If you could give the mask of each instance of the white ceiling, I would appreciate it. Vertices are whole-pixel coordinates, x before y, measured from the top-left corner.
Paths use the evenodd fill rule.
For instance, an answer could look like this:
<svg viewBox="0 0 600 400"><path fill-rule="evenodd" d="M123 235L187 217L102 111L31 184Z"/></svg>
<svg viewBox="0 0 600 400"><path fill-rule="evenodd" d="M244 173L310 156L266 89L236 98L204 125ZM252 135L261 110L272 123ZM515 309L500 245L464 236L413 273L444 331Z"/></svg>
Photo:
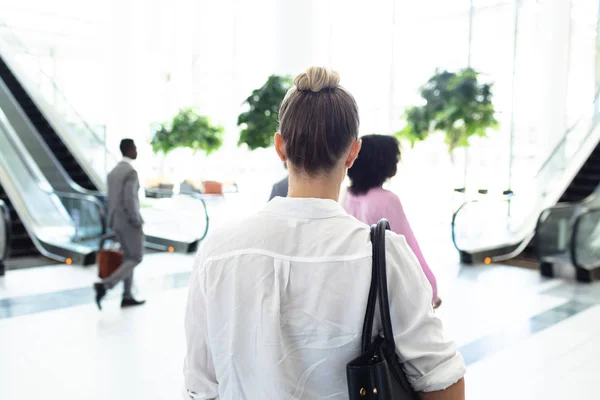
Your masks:
<svg viewBox="0 0 600 400"><path fill-rule="evenodd" d="M0 8L2 12L0 19L0 35L12 44L17 44L21 42L32 52L38 54L45 54L52 53L61 57L69 57L76 56L80 58L97 57L102 50L105 43L104 39L109 26L109 12L108 1L88 1L54 0L50 1L40 0L0 0Z"/></svg>

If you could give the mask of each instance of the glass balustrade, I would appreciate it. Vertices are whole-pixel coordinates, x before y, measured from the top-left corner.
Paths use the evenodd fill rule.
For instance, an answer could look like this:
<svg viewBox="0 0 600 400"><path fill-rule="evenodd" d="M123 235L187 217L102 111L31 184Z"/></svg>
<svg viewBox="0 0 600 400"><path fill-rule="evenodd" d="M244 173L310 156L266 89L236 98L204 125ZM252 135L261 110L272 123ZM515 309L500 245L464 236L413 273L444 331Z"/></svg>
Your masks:
<svg viewBox="0 0 600 400"><path fill-rule="evenodd" d="M78 194L55 192L58 197L71 217L75 230L73 240L77 242L98 238L106 232L106 218L104 206L98 199L92 196L87 196Z"/></svg>

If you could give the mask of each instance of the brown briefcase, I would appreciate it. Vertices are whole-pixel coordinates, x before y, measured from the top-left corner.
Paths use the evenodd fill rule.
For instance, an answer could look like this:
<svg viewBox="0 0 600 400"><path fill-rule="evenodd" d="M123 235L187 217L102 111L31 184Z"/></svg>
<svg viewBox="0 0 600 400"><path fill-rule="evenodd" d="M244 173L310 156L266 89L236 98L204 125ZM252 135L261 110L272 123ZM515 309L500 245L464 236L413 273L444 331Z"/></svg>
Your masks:
<svg viewBox="0 0 600 400"><path fill-rule="evenodd" d="M97 254L98 274L99 278L104 279L108 277L122 264L123 260L123 252L119 249L105 249L104 246L108 239L112 239L116 236L113 234L108 234L101 237L98 253Z"/></svg>

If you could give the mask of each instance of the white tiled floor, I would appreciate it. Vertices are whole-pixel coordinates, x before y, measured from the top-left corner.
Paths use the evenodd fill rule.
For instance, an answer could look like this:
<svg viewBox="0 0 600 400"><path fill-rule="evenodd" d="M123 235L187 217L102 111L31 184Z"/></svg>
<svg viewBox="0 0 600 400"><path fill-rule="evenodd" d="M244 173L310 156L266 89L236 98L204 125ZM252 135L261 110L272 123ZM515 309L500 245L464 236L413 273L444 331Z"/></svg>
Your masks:
<svg viewBox="0 0 600 400"><path fill-rule="evenodd" d="M4 277L0 277L0 299L53 292L84 287L90 287L97 279L97 271L96 266L83 267L74 265L55 265L53 266L9 271ZM143 281L144 279L176 273L190 271L193 263L193 255L160 253L146 255L142 264L136 268L135 275L137 281Z"/></svg>
<svg viewBox="0 0 600 400"><path fill-rule="evenodd" d="M525 340L505 351L491 356L470 366L467 377L468 399L504 400L508 399L519 400L539 399L548 400L579 399L600 399L600 380L597 375L600 370L600 306L595 306Z"/></svg>
<svg viewBox="0 0 600 400"><path fill-rule="evenodd" d="M437 313L444 322L447 335L455 340L459 346L469 343L489 334L501 332L512 327L514 323L526 322L529 318L567 302L565 298L537 294L535 286L526 291L518 291L508 286L458 280L444 299L444 304Z"/></svg>
<svg viewBox="0 0 600 400"><path fill-rule="evenodd" d="M0 399L7 400L73 400L77 399L100 400L154 400L177 399L181 388L182 362L184 352L183 329L183 314L186 289L177 289L154 296L143 308L121 311L117 301L107 301L103 312L99 313L94 304L0 320Z"/></svg>

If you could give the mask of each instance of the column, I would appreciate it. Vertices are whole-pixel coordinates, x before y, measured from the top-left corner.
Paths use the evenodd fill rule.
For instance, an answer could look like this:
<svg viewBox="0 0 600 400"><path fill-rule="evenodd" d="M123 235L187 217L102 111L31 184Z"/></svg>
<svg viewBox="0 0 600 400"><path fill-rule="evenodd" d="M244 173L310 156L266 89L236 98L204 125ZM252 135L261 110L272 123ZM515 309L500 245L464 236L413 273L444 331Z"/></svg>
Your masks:
<svg viewBox="0 0 600 400"><path fill-rule="evenodd" d="M563 136L566 130L566 114L568 77L570 56L571 2L564 0L549 0L540 4L541 22L540 31L538 37L538 43L541 48L541 67L539 72L541 80L541 88L542 116L540 120L541 124L538 135L539 144L545 142L549 143L548 153L550 152Z"/></svg>
<svg viewBox="0 0 600 400"><path fill-rule="evenodd" d="M277 0L276 5L276 18L275 51L276 55L274 73L282 75L295 75L314 63L314 43L317 39L314 35L314 30L315 20L313 8L313 0Z"/></svg>

